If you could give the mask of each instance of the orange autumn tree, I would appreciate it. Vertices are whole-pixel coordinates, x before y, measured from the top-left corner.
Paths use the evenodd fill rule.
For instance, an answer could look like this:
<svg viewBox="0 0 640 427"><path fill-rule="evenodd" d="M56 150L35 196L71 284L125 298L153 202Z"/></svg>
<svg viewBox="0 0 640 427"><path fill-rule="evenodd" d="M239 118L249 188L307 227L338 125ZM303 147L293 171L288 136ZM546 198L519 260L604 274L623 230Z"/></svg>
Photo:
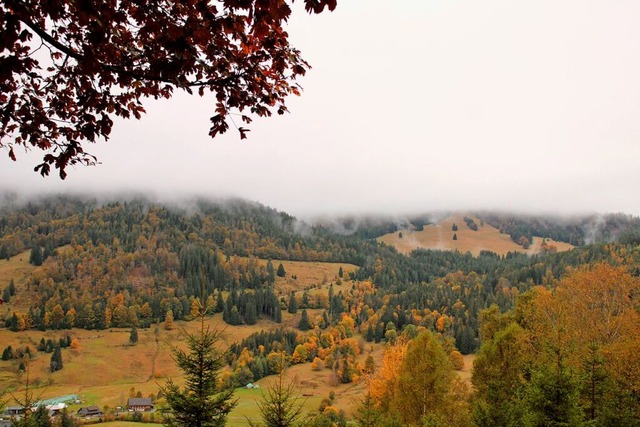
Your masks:
<svg viewBox="0 0 640 427"><path fill-rule="evenodd" d="M399 337L394 344L387 345L383 357L382 364L375 376L371 379L370 386L370 392L373 399L382 410L387 410L390 399L398 379L400 372L400 368L407 352L408 342L404 337Z"/></svg>
<svg viewBox="0 0 640 427"><path fill-rule="evenodd" d="M469 415L466 399L467 390L455 373L454 368L437 337L431 331L423 331L415 339L408 341L402 334L395 344L387 346L382 365L370 384L370 394L380 411L388 417L400 421L403 425L414 426L430 425L463 426L469 424Z"/></svg>
<svg viewBox="0 0 640 427"><path fill-rule="evenodd" d="M640 320L638 296L640 296L640 279L629 274L624 267L614 267L608 264L600 263L591 268L578 269L560 282L557 292L558 305L564 310L567 334L573 349L570 353L570 363L585 374L586 386L582 396L588 419L596 420L607 411L617 412L618 407L635 412L633 418L640 422L640 402L627 402L629 395L636 396L640 393Z"/></svg>
<svg viewBox="0 0 640 427"><path fill-rule="evenodd" d="M637 425L640 421L640 348L640 319L638 299L640 292L640 279L630 274L627 267L599 263L581 267L569 272L554 288L537 287L519 297L514 311L505 315L487 310L482 316L483 345L474 362L473 383L476 390L474 413L475 423L480 426L511 424L557 425L561 424L572 425L583 422L593 425Z"/></svg>

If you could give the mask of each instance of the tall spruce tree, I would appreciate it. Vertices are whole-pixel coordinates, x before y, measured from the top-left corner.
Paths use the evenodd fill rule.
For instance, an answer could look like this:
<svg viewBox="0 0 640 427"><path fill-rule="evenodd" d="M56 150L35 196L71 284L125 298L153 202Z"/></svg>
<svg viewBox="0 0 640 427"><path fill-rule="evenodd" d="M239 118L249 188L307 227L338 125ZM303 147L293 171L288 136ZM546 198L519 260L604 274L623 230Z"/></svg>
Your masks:
<svg viewBox="0 0 640 427"><path fill-rule="evenodd" d="M130 344L134 345L135 344L138 342L138 334L137 329L134 325L131 330L129 340Z"/></svg>
<svg viewBox="0 0 640 427"><path fill-rule="evenodd" d="M37 266L41 266L43 262L43 256L41 248L39 246L35 246L31 249L29 261L32 265Z"/></svg>
<svg viewBox="0 0 640 427"><path fill-rule="evenodd" d="M306 331L312 328L306 309L304 309L301 314L301 318L299 322L298 327L301 331Z"/></svg>
<svg viewBox="0 0 640 427"><path fill-rule="evenodd" d="M63 364L61 352L61 348L58 346L56 346L52 354L50 362L50 371L53 372L60 370L63 368Z"/></svg>
<svg viewBox="0 0 640 427"><path fill-rule="evenodd" d="M60 414L56 422L56 427L73 427L77 425L78 425L74 419L69 413L66 407L60 412Z"/></svg>
<svg viewBox="0 0 640 427"><path fill-rule="evenodd" d="M30 426L39 427L50 427L53 425L49 416L48 410L46 409L45 405L39 405L29 421L30 421Z"/></svg>
<svg viewBox="0 0 640 427"><path fill-rule="evenodd" d="M247 325L252 325L256 324L257 320L257 311L255 303L254 298L249 298L248 304L247 304L244 318Z"/></svg>
<svg viewBox="0 0 640 427"><path fill-rule="evenodd" d="M383 416L377 408L374 400L372 397L370 392L367 392L354 413L354 419L359 427L376 427L380 425Z"/></svg>
<svg viewBox="0 0 640 427"><path fill-rule="evenodd" d="M161 388L171 412L165 416L165 424L169 427L216 427L226 425L227 416L237 403L237 399L233 399L234 389L220 386L218 381L220 372L225 364L226 352L220 350L218 344L221 338L221 332L217 330L211 330L205 324L206 307L204 301L204 284L203 286L199 309L201 324L199 333L191 334L183 331L189 352L173 347L173 358L175 362L185 375L185 384L182 389L170 379Z"/></svg>
<svg viewBox="0 0 640 427"><path fill-rule="evenodd" d="M21 388L20 392L15 394L10 393L16 405L24 408L33 408L36 402L41 400L41 394L35 395L33 389L30 379L30 357L26 354L22 360L21 365L24 368L19 371L19 376L21 384ZM41 412L36 411L33 413L30 411L25 411L23 416L19 419L13 420L11 425L15 427L47 427L47 422L40 422ZM45 412L48 418L48 411Z"/></svg>
<svg viewBox="0 0 640 427"><path fill-rule="evenodd" d="M272 260L268 260L266 267L267 273L267 283L271 285L275 283L275 270L271 261Z"/></svg>
<svg viewBox="0 0 640 427"><path fill-rule="evenodd" d="M302 415L304 400L301 400L300 393L296 389L294 381L285 382L285 363L284 354L281 354L278 364L278 377L275 382L271 384L263 398L263 402L258 402L258 406L262 415L263 422L265 427L287 427L296 425L297 421ZM250 425L255 426L255 424L250 421Z"/></svg>
<svg viewBox="0 0 640 427"><path fill-rule="evenodd" d="M289 297L288 308L288 313L293 314L297 313L298 306L295 294L292 290Z"/></svg>

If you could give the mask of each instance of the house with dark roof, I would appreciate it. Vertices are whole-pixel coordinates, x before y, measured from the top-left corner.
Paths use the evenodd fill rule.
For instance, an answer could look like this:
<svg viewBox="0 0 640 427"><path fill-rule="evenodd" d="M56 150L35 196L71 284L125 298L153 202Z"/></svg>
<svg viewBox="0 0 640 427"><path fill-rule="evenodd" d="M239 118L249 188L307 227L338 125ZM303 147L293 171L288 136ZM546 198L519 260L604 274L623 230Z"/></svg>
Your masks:
<svg viewBox="0 0 640 427"><path fill-rule="evenodd" d="M11 416L19 416L25 412L25 408L22 406L7 406L4 412L4 415Z"/></svg>
<svg viewBox="0 0 640 427"><path fill-rule="evenodd" d="M144 411L150 411L154 409L154 406L151 398L129 398L128 400L127 407L129 411L143 412Z"/></svg>
<svg viewBox="0 0 640 427"><path fill-rule="evenodd" d="M80 408L77 412L78 417L100 417L102 416L102 412L100 410L98 406L90 406L88 407L84 407Z"/></svg>

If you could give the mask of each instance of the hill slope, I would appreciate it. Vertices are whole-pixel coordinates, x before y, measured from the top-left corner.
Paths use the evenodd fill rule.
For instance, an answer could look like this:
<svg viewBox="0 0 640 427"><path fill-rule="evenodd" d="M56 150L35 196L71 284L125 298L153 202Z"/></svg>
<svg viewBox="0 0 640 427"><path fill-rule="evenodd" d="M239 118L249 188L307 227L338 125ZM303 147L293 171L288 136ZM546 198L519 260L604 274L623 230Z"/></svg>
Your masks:
<svg viewBox="0 0 640 427"><path fill-rule="evenodd" d="M399 252L407 254L416 249L457 250L463 253L470 252L476 256L483 250L490 251L502 255L512 252L522 252L530 254L540 253L543 241L543 237L535 237L528 250L514 242L509 235L501 233L497 228L483 222L476 217L470 215L466 216L473 220L478 226L478 230L472 230L466 223L462 214L456 214L445 218L436 224L426 225L422 231L405 229L379 237L377 241L396 247ZM572 250L574 246L567 243L546 239L547 246L554 245L558 251ZM458 231L453 231L455 223ZM453 239L455 233L457 240Z"/></svg>

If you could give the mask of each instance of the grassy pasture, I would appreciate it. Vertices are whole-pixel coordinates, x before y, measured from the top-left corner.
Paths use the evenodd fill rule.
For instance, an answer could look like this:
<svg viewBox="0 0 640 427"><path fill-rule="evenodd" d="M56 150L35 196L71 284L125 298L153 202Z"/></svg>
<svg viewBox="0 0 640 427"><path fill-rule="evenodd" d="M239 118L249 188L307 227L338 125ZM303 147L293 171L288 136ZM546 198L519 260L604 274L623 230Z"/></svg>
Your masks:
<svg viewBox="0 0 640 427"><path fill-rule="evenodd" d="M12 297L11 301L0 306L2 313L1 318L3 318L15 310L27 310L31 302L29 295L24 291L25 287L24 283L31 273L36 267L32 266L29 262L30 251L26 251L10 258L9 260L5 259L0 259L0 292L2 292L9 283L12 278L16 287L16 295Z"/></svg>
<svg viewBox="0 0 640 427"><path fill-rule="evenodd" d="M459 214L447 217L436 224L426 225L422 231L418 231L405 229L379 237L377 240L396 247L399 252L407 254L416 249L458 250L463 253L469 252L477 256L481 250L488 250L504 256L509 252L524 252L532 254L539 252L542 238L536 236L529 249L525 250L511 240L509 235L500 233L498 229L488 224L482 224L478 218L469 215L479 226L477 231L469 229L463 219L464 215ZM566 251L572 249L572 245L562 242L557 242L551 239L547 239L547 244L556 246L559 251ZM452 228L454 223L458 226L458 231L454 232ZM457 234L457 240L453 240L453 233ZM402 239L398 236L402 232Z"/></svg>
<svg viewBox="0 0 640 427"><path fill-rule="evenodd" d="M125 406L131 387L145 396L158 393L158 384L163 384L167 376L181 383L180 373L171 359L170 345L183 346L178 330L166 331L161 326L157 329L138 329L139 341L135 346L128 345L129 330L117 329L102 331L89 331L77 329L51 332L29 331L14 333L4 329L0 331L0 342L4 345L21 346L28 345L34 350L41 337L58 339L69 333L81 343L77 349L62 349L64 368L54 373L49 372L50 353L36 352L30 366L30 380L36 385L35 392L40 399L75 393L80 396L83 403L69 407L73 412L82 406L93 405L114 407ZM333 390L336 394L335 406L348 412L356 405L365 384L335 384L329 369L313 371L310 363L290 367L287 372L288 380L294 380L305 400L304 407L307 412L317 409L321 401ZM233 421L230 425L244 425L245 417L253 418L260 417L256 402L262 398L262 392L274 378L269 376L257 382L263 390L237 389L239 404L232 414ZM258 330L278 327L276 323L261 321L258 325L230 327L225 330L225 343L230 343L241 339ZM15 375L19 361L0 361L0 383L19 393L19 378ZM369 350L373 348L375 360L381 360L383 346L379 344L371 346L367 344L366 349L360 357L363 364ZM195 322L175 322L187 331L195 331L200 326ZM207 323L213 327L223 327L219 313Z"/></svg>
<svg viewBox="0 0 640 427"><path fill-rule="evenodd" d="M199 328L199 322L175 322L176 329L167 332L161 323L148 329L138 329L138 343L134 346L129 345L130 328L95 331L76 329L65 331L25 331L16 333L0 328L0 345L2 349L9 345L15 348L29 346L34 355L30 365L30 380L38 397L45 398L74 393L81 397L82 403L71 407L72 412L81 406L94 405L111 407L124 406L132 388L146 396L158 393L158 384L163 384L168 376L181 383L180 371L176 367L171 357L171 346L184 346L179 328L192 332ZM282 262L288 277L278 279L277 287L283 287L284 296L291 290L298 292L311 287L310 295L328 294L329 283L334 281L341 265L345 274L357 267L345 264L309 262L274 261L275 267ZM289 374L301 388L301 393L310 394L305 399L305 410L315 410L323 398L332 390L336 391L337 399L336 406L347 411L353 403L347 396L352 393L353 385L331 386L331 373L328 369L317 372L312 371L309 363L292 367ZM283 324L261 319L256 325L227 326L222 320L220 314L207 318L207 325L223 331L223 345L227 346L261 330L270 330L283 326L295 327L299 321L300 313L292 315L283 310ZM29 296L22 284L34 268L28 262L28 252L8 260L0 260L0 277L6 278L6 284L12 276L17 285L16 303L20 302L17 297L22 297L25 310L28 306ZM58 340L67 336L77 339L79 344L77 348L62 349L64 368L54 373L49 372L50 354L34 351L41 338ZM262 397L260 390L238 389L239 405L232 415L232 425L243 425L247 416L251 418L259 417L258 406L254 403ZM0 385L11 390L20 390L21 381L16 374L19 360L0 361ZM322 309L311 309L307 311L312 320L322 315ZM4 306L11 310L20 308L13 302ZM298 279L290 279L295 274Z"/></svg>
<svg viewBox="0 0 640 427"><path fill-rule="evenodd" d="M280 295L288 295L291 291L300 292L309 289L319 288L337 280L340 267L342 267L345 277L350 271L355 271L358 267L352 264L340 263L314 262L272 260L272 264L275 270L281 262L286 272L286 277L280 277L276 276L276 289ZM268 260L261 260L261 265L266 265ZM293 276L297 277L294 280Z"/></svg>

